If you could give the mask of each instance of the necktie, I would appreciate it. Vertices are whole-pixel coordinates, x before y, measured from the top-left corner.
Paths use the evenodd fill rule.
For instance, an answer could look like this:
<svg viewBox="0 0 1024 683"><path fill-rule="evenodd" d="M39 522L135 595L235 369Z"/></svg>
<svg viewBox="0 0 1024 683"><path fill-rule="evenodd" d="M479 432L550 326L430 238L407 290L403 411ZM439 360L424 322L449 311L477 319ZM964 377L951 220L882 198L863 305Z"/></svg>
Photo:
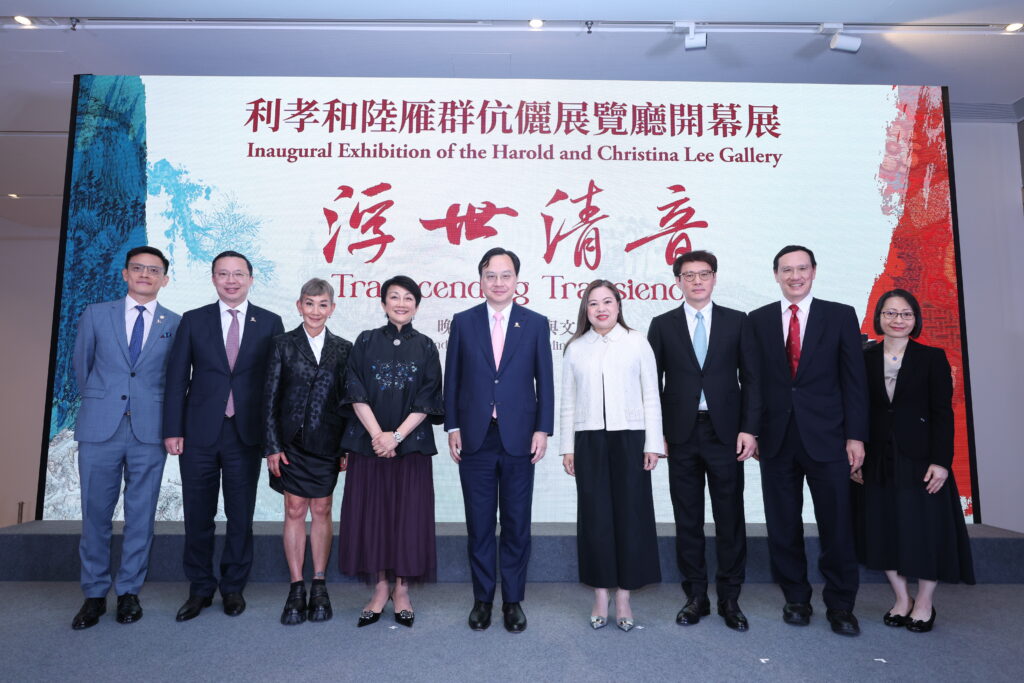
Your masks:
<svg viewBox="0 0 1024 683"><path fill-rule="evenodd" d="M494 322L491 332L492 350L496 369L500 367L500 363L504 344L504 331L502 325L503 315L499 312L493 316ZM492 417L496 417L496 406L492 410Z"/></svg>
<svg viewBox="0 0 1024 683"><path fill-rule="evenodd" d="M229 368L233 370L238 355L239 347L239 328L238 315L239 311L235 309L227 309L232 316L232 320L229 326L225 346ZM229 394L225 411L226 417L233 417L235 413L233 397L233 391L229 391Z"/></svg>
<svg viewBox="0 0 1024 683"><path fill-rule="evenodd" d="M702 312L698 311L695 316L696 323L692 341L695 354L700 365L703 368L707 353L708 347L708 342L706 329ZM702 389L700 397L700 405L706 405L706 398Z"/></svg>
<svg viewBox="0 0 1024 683"><path fill-rule="evenodd" d="M789 323L788 335L786 341L786 353L791 372L791 377L795 378L799 364L801 351L800 338L800 325L797 313L800 308L795 304L791 304L789 308L791 315Z"/></svg>
<svg viewBox="0 0 1024 683"><path fill-rule="evenodd" d="M134 307L138 312L137 318L133 326L128 348L129 350L130 364L134 366L142 350L144 331L144 320L143 315L146 307L142 305L138 305Z"/></svg>

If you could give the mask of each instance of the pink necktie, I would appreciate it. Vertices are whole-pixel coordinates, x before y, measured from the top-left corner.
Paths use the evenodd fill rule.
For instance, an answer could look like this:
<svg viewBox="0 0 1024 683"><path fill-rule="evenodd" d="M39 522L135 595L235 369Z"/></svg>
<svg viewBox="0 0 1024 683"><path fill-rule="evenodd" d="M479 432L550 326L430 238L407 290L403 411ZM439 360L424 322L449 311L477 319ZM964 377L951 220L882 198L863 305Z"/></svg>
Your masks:
<svg viewBox="0 0 1024 683"><path fill-rule="evenodd" d="M500 312L493 315L494 323L492 327L491 334L492 348L494 359L496 369L500 367L500 363L504 344L504 333L502 325L503 316ZM492 417L496 417L496 407L492 409Z"/></svg>
<svg viewBox="0 0 1024 683"><path fill-rule="evenodd" d="M226 339L225 348L229 367L232 371L238 356L239 346L239 328L238 315L239 311L235 309L227 309L232 316L232 320L229 327ZM233 417L235 413L235 408L233 398L233 391L229 391L229 394L225 411L226 417Z"/></svg>

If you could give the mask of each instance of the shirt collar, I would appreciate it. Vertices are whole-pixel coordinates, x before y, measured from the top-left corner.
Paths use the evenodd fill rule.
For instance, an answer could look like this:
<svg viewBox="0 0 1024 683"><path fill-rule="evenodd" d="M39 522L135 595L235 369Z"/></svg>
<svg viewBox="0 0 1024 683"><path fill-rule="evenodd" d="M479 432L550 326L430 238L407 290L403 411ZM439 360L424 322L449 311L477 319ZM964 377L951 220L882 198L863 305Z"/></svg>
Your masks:
<svg viewBox="0 0 1024 683"><path fill-rule="evenodd" d="M302 325L302 329L307 339L311 345L322 345L325 340L327 335L327 331L326 326L320 333L320 334L314 337L309 334L304 325Z"/></svg>
<svg viewBox="0 0 1024 683"><path fill-rule="evenodd" d="M488 321L489 323L493 321L495 315L498 311L492 307L489 303L485 303L488 315ZM501 311L501 313L505 321L508 321L512 308L514 304L509 304L506 308Z"/></svg>
<svg viewBox="0 0 1024 683"><path fill-rule="evenodd" d="M240 322L243 322L247 312L248 305L248 301L246 300L234 308L240 312ZM218 302L220 314L222 316L231 308L222 300L218 298Z"/></svg>
<svg viewBox="0 0 1024 683"><path fill-rule="evenodd" d="M691 306L688 302L684 301L683 308L685 315L690 319L694 319L698 310ZM709 301L707 305L700 310L706 320L712 315L712 309L714 305L712 301Z"/></svg>
<svg viewBox="0 0 1024 683"><path fill-rule="evenodd" d="M582 337L590 343L596 343L598 340L605 339L609 342L616 342L629 332L620 324L616 324L607 334L602 336L591 327Z"/></svg>
<svg viewBox="0 0 1024 683"><path fill-rule="evenodd" d="M157 300L154 299L144 305L135 300L130 295L126 295L125 306L126 313L136 308L134 307L141 305L145 307L146 311L152 315L155 314L155 310L157 305Z"/></svg>
<svg viewBox="0 0 1024 683"><path fill-rule="evenodd" d="M402 339L407 339L413 336L416 332L411 321L403 326L400 334L396 325L395 325L389 320L383 328L382 328L385 335L389 338L396 338L400 335Z"/></svg>
<svg viewBox="0 0 1024 683"><path fill-rule="evenodd" d="M809 294L797 304L799 312L808 313L811 303L813 299L813 295ZM788 299L783 298L781 301L781 310L784 315L792 304Z"/></svg>

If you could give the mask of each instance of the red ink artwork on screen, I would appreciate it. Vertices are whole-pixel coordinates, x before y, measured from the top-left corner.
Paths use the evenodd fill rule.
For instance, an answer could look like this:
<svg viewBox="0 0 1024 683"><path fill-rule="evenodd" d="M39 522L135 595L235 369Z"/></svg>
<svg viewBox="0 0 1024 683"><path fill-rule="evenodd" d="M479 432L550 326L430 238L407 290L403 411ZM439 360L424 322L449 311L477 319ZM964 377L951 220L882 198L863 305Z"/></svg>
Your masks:
<svg viewBox="0 0 1024 683"><path fill-rule="evenodd" d="M376 262L384 252L388 244L395 240L394 236L383 232L382 228L387 219L382 214L395 204L393 200L388 199L376 203L364 210L358 201L349 217L349 227L359 231L363 235L371 235L366 239L353 242L348 246L348 251L353 254L357 251L376 247L377 251L366 263ZM330 208L324 207L323 211L331 237L322 250L327 263L333 263L338 238L341 231L341 226L335 227L340 215ZM361 191L361 194L367 197L374 197L391 189L391 185L385 181ZM338 187L339 193L334 200L351 199L354 195L354 189L346 184Z"/></svg>
<svg viewBox="0 0 1024 683"><path fill-rule="evenodd" d="M692 206L686 206L691 199L685 196L656 208L664 214L659 222L660 231L629 243L623 250L627 253L654 240L670 235L665 252L665 259L667 264L671 265L679 255L685 254L692 250L689 236L686 231L692 228L708 228L708 222L701 220L693 220L696 212ZM667 187L672 193L681 193L686 191L685 187L677 184Z"/></svg>
<svg viewBox="0 0 1024 683"><path fill-rule="evenodd" d="M460 204L451 204L444 218L427 220L420 219L421 224L428 232L444 228L449 243L453 245L460 245L463 235L467 241L496 236L498 231L487 223L497 215L518 216L518 212L509 207L498 207L493 202L485 201L479 209L472 204L468 204L465 213L460 214Z"/></svg>
<svg viewBox="0 0 1024 683"><path fill-rule="evenodd" d="M600 229L597 224L609 216L605 214L599 215L602 211L594 202L594 196L603 191L590 179L587 191L579 197L571 200L564 190L557 189L546 205L548 207L566 200L572 203L585 203L578 213L578 222L568 229L564 229L567 221L563 219L556 231L552 235L552 229L555 219L552 215L541 213L545 228L546 249L543 255L544 261L550 264L554 256L558 244L576 233L577 238L572 261L577 268L583 265L594 271L600 263L601 257Z"/></svg>

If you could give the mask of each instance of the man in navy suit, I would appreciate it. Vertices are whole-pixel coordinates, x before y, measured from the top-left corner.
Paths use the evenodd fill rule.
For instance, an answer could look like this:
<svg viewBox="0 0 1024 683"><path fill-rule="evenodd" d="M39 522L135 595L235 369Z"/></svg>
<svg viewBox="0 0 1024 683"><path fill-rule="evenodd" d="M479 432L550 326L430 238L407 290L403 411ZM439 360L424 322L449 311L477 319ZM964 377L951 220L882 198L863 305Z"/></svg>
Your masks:
<svg viewBox="0 0 1024 683"><path fill-rule="evenodd" d="M504 624L508 632L522 632L528 623L522 608L531 543L531 510L535 464L544 456L548 437L553 431L554 407L553 370L547 318L513 303L521 261L514 253L498 247L487 252L477 266L486 302L455 315L450 328L444 381L445 421L451 456L459 466L467 520L468 546L475 601L467 622L474 631L489 628L496 583L496 558L495 537L496 515L500 508L501 531L500 558Z"/></svg>
<svg viewBox="0 0 1024 683"><path fill-rule="evenodd" d="M705 512L704 499L705 479L710 494L716 534L718 612L729 628L746 632L749 623L738 606L738 599L745 576L746 550L744 503L744 461L754 455L761 411L757 347L746 314L711 302L717 278L717 258L710 252L699 250L678 256L672 268L685 300L681 306L652 320L648 335L657 362L669 466L669 483L676 524L676 552L687 601L675 618L680 625L694 625L710 612L704 529Z"/></svg>
<svg viewBox="0 0 1024 683"><path fill-rule="evenodd" d="M273 337L284 332L281 317L246 301L253 279L253 267L244 254L225 250L212 261L212 280L220 301L184 313L168 362L163 424L167 453L180 456L185 532L184 571L190 582L190 595L177 614L177 621L191 620L212 603L212 596L219 587L226 615L237 616L246 609L242 593L251 569L253 552L252 525L258 480L262 464L261 440L263 435L261 406L267 360ZM215 517L222 487L227 528L218 581L213 570Z"/></svg>
<svg viewBox="0 0 1024 683"><path fill-rule="evenodd" d="M859 626L853 610L859 583L858 566L854 547L849 478L862 467L868 430L867 387L858 321L853 307L811 297L811 287L816 274L816 262L812 251L804 246L788 245L777 254L772 265L784 298L749 313L761 354L762 415L758 447L772 574L785 595L784 622L794 625L808 625L812 613L801 515L804 477L811 491L820 542L819 568L827 582L822 595L832 630L841 635L858 636Z"/></svg>
<svg viewBox="0 0 1024 683"><path fill-rule="evenodd" d="M161 431L161 406L168 354L181 317L156 303L158 291L167 284L169 262L159 250L145 245L128 251L121 274L129 289L126 298L87 306L80 319L73 360L81 401L74 437L79 443L78 461L81 484L82 534L80 543L81 585L86 600L71 624L76 631L94 626L106 611L106 596L111 586L110 549L113 513L124 479L124 522L122 557L115 584L118 622L126 624L138 621L143 614L138 595L147 573L157 503L166 458Z"/></svg>

